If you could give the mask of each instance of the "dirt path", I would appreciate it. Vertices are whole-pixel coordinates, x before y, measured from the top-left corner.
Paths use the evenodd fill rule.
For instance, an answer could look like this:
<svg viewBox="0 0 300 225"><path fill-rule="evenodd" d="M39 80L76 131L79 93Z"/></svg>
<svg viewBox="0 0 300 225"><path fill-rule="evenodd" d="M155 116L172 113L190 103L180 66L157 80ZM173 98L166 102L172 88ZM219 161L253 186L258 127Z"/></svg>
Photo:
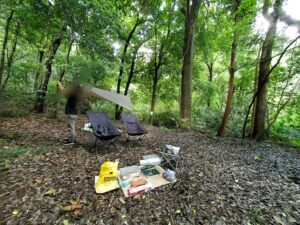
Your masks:
<svg viewBox="0 0 300 225"><path fill-rule="evenodd" d="M117 143L118 150L106 149L102 150L98 160L95 154L86 150L92 145L93 136L79 131L86 118L80 118L78 125L78 135L79 143L73 147L64 147L59 144L59 139L63 137L65 121L51 120L41 116L31 116L27 118L15 119L0 119L0 139L4 144L0 148L7 146L19 147L21 146L35 150L41 154L26 154L11 163L8 170L2 172L0 188L0 223L5 224L186 224L295 224L300 221L300 190L299 186L300 170L300 149L266 143L260 143L237 140L219 139L193 131L176 131L164 130L152 127L148 127L152 147L146 147L134 142L127 143L121 138ZM156 153L164 148L165 143L181 147L182 157L180 167L177 173L178 182L170 185L161 187L134 198L125 199L120 189L101 195L96 194L93 187L94 177L98 172L100 166L104 161L120 159L120 167L137 164L142 155ZM77 210L65 211L64 206L78 204L83 207Z"/></svg>

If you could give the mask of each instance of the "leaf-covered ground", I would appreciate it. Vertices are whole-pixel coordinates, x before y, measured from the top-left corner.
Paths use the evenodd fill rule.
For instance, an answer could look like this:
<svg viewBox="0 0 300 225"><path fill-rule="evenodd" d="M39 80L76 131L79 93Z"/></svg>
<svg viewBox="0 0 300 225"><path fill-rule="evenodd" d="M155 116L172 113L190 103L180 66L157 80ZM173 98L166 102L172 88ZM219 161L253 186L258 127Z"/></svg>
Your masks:
<svg viewBox="0 0 300 225"><path fill-rule="evenodd" d="M0 190L0 224L218 224L299 224L300 220L300 149L265 142L259 143L248 141L225 139L218 139L210 135L194 131L166 130L148 126L150 143L145 146L135 142L126 143L122 137L116 143L118 150L107 148L102 149L98 158L95 153L88 151L93 142L93 135L84 133L80 129L87 118L81 117L77 123L79 143L72 147L65 147L60 144L59 140L64 137L66 123L63 119L59 120L48 119L43 116L30 116L25 118L15 119L0 119L0 152L2 156L9 153L22 155L14 160L1 159ZM125 198L121 190L117 190L104 194L96 194L94 190L94 176L98 174L100 166L104 161L119 159L120 167L137 164L143 155L151 153L157 153L164 148L165 144L170 144L181 147L181 163L176 175L178 179L176 183L158 188L150 192L130 198Z"/></svg>

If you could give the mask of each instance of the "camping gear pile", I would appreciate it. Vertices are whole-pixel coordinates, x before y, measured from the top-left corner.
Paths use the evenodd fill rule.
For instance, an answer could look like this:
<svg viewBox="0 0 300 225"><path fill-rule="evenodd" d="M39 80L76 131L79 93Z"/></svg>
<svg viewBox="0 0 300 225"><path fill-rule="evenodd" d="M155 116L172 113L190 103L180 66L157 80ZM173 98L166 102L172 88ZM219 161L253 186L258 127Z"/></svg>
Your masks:
<svg viewBox="0 0 300 225"><path fill-rule="evenodd" d="M179 161L179 147L171 146L171 147L176 149L174 157L172 160L168 159L168 162L161 157L155 154L147 155L143 156L140 161L140 166L134 165L118 169L118 162L106 162L101 165L99 176L95 176L95 187L96 193L104 193L116 189L120 187L123 192L125 197L129 197L141 193L146 192L161 186L176 182L175 171L169 169L165 170L162 166L169 166L175 164L171 161L177 160ZM166 146L166 151L170 151L170 145ZM174 163L178 166L179 162ZM173 153L169 152L169 156Z"/></svg>
<svg viewBox="0 0 300 225"><path fill-rule="evenodd" d="M171 183L176 182L175 171L177 170L179 161L179 148L167 144L167 152L161 152L159 156L154 154L144 156L140 161L140 166L135 165L118 169L118 162L106 162L101 165L99 176L95 176L95 187L96 193L105 193L120 187L126 197L151 190L157 187ZM88 132L93 132L95 136L95 141L92 149L96 146L96 152L98 155L97 140L104 141L109 141L113 144L113 140L117 139L123 133L125 133L126 140L129 141L129 137L134 136L138 136L140 140L147 135L147 131L140 123L137 117L130 113L121 113L121 119L123 123L123 130L117 128L110 120L106 113L102 112L94 112L88 111L87 114L89 122L85 124L82 130ZM93 87L83 86L84 90L86 94L104 99L130 110L132 109L130 97L114 93ZM161 166L165 166L171 167L166 170Z"/></svg>

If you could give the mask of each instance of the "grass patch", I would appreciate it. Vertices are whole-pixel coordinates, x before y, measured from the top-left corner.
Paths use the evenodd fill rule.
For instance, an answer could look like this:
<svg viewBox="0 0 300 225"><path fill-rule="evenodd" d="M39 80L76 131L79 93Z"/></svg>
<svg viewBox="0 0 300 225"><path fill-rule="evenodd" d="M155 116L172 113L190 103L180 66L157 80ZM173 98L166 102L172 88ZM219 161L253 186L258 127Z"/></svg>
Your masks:
<svg viewBox="0 0 300 225"><path fill-rule="evenodd" d="M263 213L259 210L255 210L257 211L252 212L251 216L256 223L259 224L263 222L264 221L264 217Z"/></svg>
<svg viewBox="0 0 300 225"><path fill-rule="evenodd" d="M1 150L0 151L0 157L3 159L14 159L19 157L25 154L28 150L27 148L23 147L10 147L6 146Z"/></svg>
<svg viewBox="0 0 300 225"><path fill-rule="evenodd" d="M27 153L28 152L28 148L22 147L17 146L15 147L4 146L4 147L0 149L0 170L7 169L9 166L12 160L13 160Z"/></svg>
<svg viewBox="0 0 300 225"><path fill-rule="evenodd" d="M49 150L49 146L44 146L40 147L36 149L31 151L33 155L39 155L44 153L48 151Z"/></svg>
<svg viewBox="0 0 300 225"><path fill-rule="evenodd" d="M29 154L34 156L42 154L48 151L49 150L49 146L44 146L34 149L22 146L3 146L5 147L0 146L0 170L3 170L8 169L12 161L26 154Z"/></svg>

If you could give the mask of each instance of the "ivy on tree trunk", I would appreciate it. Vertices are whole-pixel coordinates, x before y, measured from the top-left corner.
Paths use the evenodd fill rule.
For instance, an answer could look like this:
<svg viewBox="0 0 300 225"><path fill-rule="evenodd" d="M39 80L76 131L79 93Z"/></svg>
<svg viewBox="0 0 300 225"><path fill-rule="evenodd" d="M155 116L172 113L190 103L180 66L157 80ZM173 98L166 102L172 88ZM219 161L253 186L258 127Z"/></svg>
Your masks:
<svg viewBox="0 0 300 225"><path fill-rule="evenodd" d="M45 112L45 100L47 93L49 81L52 73L52 63L57 51L60 46L62 40L63 32L67 29L63 26L60 32L54 40L52 41L48 55L48 56L44 64L44 79L41 86L37 91L36 96L35 110L39 113L41 113Z"/></svg>

